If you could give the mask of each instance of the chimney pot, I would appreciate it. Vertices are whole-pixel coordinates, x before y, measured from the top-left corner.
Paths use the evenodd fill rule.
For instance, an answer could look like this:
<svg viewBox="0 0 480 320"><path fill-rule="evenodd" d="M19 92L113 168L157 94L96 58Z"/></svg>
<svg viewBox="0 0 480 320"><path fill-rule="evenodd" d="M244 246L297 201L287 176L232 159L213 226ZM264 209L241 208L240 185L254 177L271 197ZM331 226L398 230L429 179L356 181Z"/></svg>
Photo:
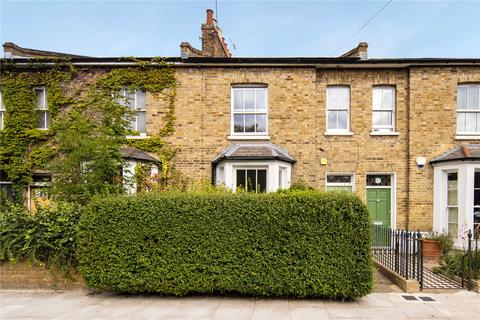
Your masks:
<svg viewBox="0 0 480 320"><path fill-rule="evenodd" d="M206 23L208 25L214 25L213 12L213 10L209 9L206 10L207 14L207 18Z"/></svg>

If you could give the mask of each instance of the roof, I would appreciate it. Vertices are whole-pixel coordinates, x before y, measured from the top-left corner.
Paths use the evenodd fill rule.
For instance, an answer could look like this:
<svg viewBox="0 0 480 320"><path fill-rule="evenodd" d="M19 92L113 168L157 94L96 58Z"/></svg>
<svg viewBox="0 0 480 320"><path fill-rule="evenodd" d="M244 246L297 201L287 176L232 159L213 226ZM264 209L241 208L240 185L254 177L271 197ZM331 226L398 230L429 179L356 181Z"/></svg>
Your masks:
<svg viewBox="0 0 480 320"><path fill-rule="evenodd" d="M216 164L222 161L229 160L278 160L293 163L297 162L289 155L287 150L279 147L270 143L241 143L239 144L234 144L228 147L221 152L212 162L212 164Z"/></svg>
<svg viewBox="0 0 480 320"><path fill-rule="evenodd" d="M22 58L27 57L36 58L40 57L45 58L89 58L86 56L73 54L42 50L26 48L21 47L11 42L7 42L3 44L4 50L6 56L10 56L10 58Z"/></svg>
<svg viewBox="0 0 480 320"><path fill-rule="evenodd" d="M160 162L160 159L154 155L138 149L133 147L123 147L121 150L122 156L127 159L139 160L151 162Z"/></svg>
<svg viewBox="0 0 480 320"><path fill-rule="evenodd" d="M443 162L454 161L469 161L480 160L480 144L461 144L451 149L437 157L429 161L432 164Z"/></svg>

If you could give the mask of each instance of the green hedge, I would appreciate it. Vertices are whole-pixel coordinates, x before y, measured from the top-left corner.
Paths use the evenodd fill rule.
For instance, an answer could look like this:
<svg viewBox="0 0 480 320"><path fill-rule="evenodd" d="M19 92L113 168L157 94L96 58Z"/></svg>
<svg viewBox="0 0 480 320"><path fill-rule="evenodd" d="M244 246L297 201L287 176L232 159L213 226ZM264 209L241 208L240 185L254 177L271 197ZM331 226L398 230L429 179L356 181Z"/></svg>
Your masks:
<svg viewBox="0 0 480 320"><path fill-rule="evenodd" d="M114 197L96 201L88 206L80 221L79 240L79 269L90 287L123 292L155 292L163 294L182 295L196 293L212 294L230 293L261 296L326 297L333 298L356 298L368 294L372 288L372 269L368 215L366 207L358 197L344 193L322 193L310 191L272 194L207 194L175 193L140 195L135 197Z"/></svg>
<svg viewBox="0 0 480 320"><path fill-rule="evenodd" d="M59 203L49 208L39 208L35 214L27 211L23 206L17 205L7 206L0 208L0 261L16 262L26 260L60 267L67 271L76 266L76 252L77 228L80 217L80 207L63 203Z"/></svg>

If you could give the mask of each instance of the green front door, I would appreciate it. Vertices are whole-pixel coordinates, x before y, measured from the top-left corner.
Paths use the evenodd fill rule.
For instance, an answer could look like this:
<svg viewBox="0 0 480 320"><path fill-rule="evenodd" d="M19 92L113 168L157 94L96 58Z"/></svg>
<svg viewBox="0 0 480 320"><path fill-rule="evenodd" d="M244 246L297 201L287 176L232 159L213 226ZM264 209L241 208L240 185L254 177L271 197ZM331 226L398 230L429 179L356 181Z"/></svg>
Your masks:
<svg viewBox="0 0 480 320"><path fill-rule="evenodd" d="M367 206L369 211L371 222L375 225L390 226L391 191L390 188L367 188Z"/></svg>

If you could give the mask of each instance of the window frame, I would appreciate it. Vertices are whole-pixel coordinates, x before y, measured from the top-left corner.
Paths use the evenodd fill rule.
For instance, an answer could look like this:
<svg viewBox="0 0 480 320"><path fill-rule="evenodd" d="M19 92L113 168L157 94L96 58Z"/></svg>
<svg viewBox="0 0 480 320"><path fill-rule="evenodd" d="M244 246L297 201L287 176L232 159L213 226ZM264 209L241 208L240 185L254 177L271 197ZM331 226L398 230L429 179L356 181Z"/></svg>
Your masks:
<svg viewBox="0 0 480 320"><path fill-rule="evenodd" d="M238 84L231 86L231 97L230 101L231 103L231 118L230 135L233 137L264 137L268 136L269 126L269 107L268 86L265 84ZM258 112L256 108L256 93L255 96L255 109L252 111L246 111L245 109L241 111L235 111L234 104L235 95L235 91L246 90L246 89L261 90L265 92L264 96L265 98L265 107L264 112ZM265 115L265 132L235 132L234 117L236 114L243 115ZM243 92L244 102L245 100L245 95ZM244 131L245 129L245 123L244 125Z"/></svg>
<svg viewBox="0 0 480 320"><path fill-rule="evenodd" d="M445 179L446 183L445 188L445 200L446 222L446 233L450 235L450 226L451 222L449 221L450 213L450 209L457 209L457 219L456 223L457 229L457 234L451 236L456 240L459 236L460 228L459 217L460 219L459 192L459 170L445 170ZM456 189L449 189L449 174L453 174L454 172L457 176L457 184ZM456 204L450 204L448 195L450 190L456 190Z"/></svg>
<svg viewBox="0 0 480 320"><path fill-rule="evenodd" d="M461 83L457 85L456 102L456 134L460 136L480 136L480 126L477 127L477 131L459 131L459 113L468 114L472 114L472 113L476 114L476 118L480 117L480 84L476 83ZM478 100L478 109L468 109L468 89L472 87L476 87L479 95ZM466 109L459 109L460 88L466 88L466 94L465 101ZM466 117L464 121L465 125L465 130L467 129ZM475 122L478 123L477 119L475 119Z"/></svg>
<svg viewBox="0 0 480 320"><path fill-rule="evenodd" d="M355 190L355 173L351 172L328 172L326 173L325 174L325 191L335 191L333 190L328 190L329 187L351 187L352 194ZM350 183L329 183L328 181L328 177L330 176L348 176L352 177Z"/></svg>
<svg viewBox="0 0 480 320"><path fill-rule="evenodd" d="M119 94L121 98L120 103L128 108L132 111L136 113L135 114L130 122L129 129L138 132L140 136L147 136L148 129L147 116L147 91L141 88L137 88L131 91L134 91L129 93L129 88L124 87L119 90ZM141 133L138 129L138 112L145 112L145 131ZM145 105L143 109L139 109L138 104L138 91L144 92L145 96ZM129 105L127 100L127 94L132 94L132 92L134 97L133 102L133 110ZM131 123L135 122L135 130L130 129Z"/></svg>
<svg viewBox="0 0 480 320"><path fill-rule="evenodd" d="M4 129L5 127L5 122L6 108L3 101L3 89L0 87L0 124L0 131Z"/></svg>
<svg viewBox="0 0 480 320"><path fill-rule="evenodd" d="M326 128L325 132L328 134L339 134L339 135L352 133L351 126L351 89L350 85L327 85L326 90L326 98L325 102L326 108ZM339 88L347 89L348 95L348 105L346 109L336 108L329 108L329 93L330 89L334 89ZM338 129L338 111L347 111L347 125L345 129ZM337 122L336 120L337 128L335 129L329 129L329 111L336 112L337 114Z"/></svg>
<svg viewBox="0 0 480 320"><path fill-rule="evenodd" d="M397 89L395 85L374 85L372 88L372 132L376 134L389 133L395 132L396 128L396 110L397 102L396 104L397 93ZM381 125L374 125L373 116L375 112L391 112L391 126ZM387 109L383 108L383 90L387 89L391 90L393 91L392 104L392 109ZM379 109L375 108L374 99L374 90L382 90L382 105Z"/></svg>
<svg viewBox="0 0 480 320"><path fill-rule="evenodd" d="M48 91L46 87L44 86L38 86L33 88L33 89L35 93L36 103L35 110L37 111L37 115L38 115L38 111L42 111L44 116L42 120L43 120L44 127L38 127L38 123L36 129L39 130L49 130L51 122L50 113L48 106L48 101L47 97ZM41 91L40 90L44 92L43 97L43 102L41 107L38 106L38 100L37 91ZM40 117L36 120L40 121Z"/></svg>
<svg viewBox="0 0 480 320"><path fill-rule="evenodd" d="M237 190L238 189L237 184L237 171L240 170L245 170L245 174L247 175L248 170L255 170L256 178L257 183L258 181L258 170L265 170L266 178L265 185L265 189L264 193L270 192L269 191L269 170L268 166L235 166L233 169L233 178L232 176L233 182L233 186L235 186L235 190ZM245 184L243 192L248 192L247 187ZM263 193L261 192L260 192L256 189L255 188L255 193Z"/></svg>

